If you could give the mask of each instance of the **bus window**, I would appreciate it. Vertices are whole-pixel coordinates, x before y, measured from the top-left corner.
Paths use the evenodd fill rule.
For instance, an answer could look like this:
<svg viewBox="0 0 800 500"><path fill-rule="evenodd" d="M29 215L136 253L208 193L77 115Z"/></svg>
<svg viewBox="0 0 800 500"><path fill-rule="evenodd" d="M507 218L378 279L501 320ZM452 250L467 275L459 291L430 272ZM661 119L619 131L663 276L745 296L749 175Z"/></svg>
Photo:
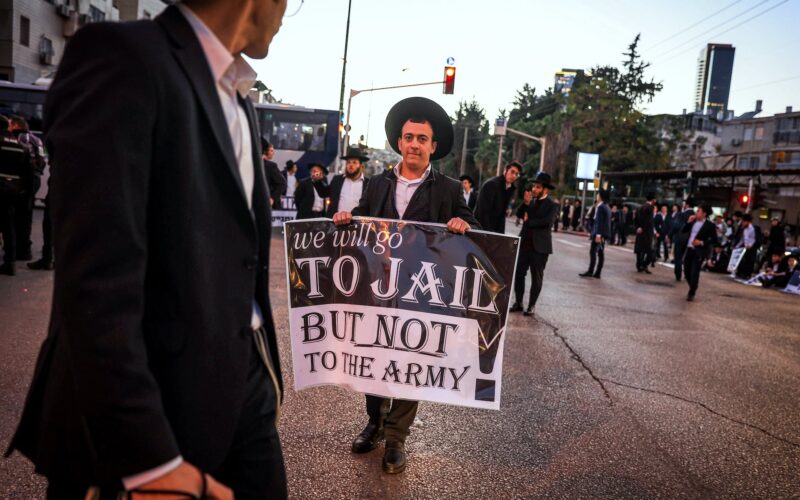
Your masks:
<svg viewBox="0 0 800 500"><path fill-rule="evenodd" d="M289 116L280 116L284 114L289 115L289 113L274 112L265 109L261 117L262 130L266 132L267 138L276 149L285 150L323 152L326 150L327 122L327 116L313 113L294 113Z"/></svg>
<svg viewBox="0 0 800 500"><path fill-rule="evenodd" d="M45 95L45 89L28 89L17 87L10 85L4 85L0 87L0 114L7 116L13 115L17 115L25 118L28 123L31 130L36 133L41 133L43 125L43 111Z"/></svg>

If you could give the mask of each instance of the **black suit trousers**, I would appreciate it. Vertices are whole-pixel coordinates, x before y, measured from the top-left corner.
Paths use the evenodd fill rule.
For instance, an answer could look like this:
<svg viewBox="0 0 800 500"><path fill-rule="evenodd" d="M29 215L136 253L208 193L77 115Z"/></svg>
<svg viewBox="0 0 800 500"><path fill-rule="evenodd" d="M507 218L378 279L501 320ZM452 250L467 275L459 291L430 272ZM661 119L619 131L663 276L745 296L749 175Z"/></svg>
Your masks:
<svg viewBox="0 0 800 500"><path fill-rule="evenodd" d="M366 395L366 406L369 417L371 423L379 425L383 422L385 438L387 442L395 441L404 442L410 433L409 429L413 422L416 415L419 403L415 401L396 399L389 399L377 396L370 395Z"/></svg>
<svg viewBox="0 0 800 500"><path fill-rule="evenodd" d="M701 271L704 258L703 252L692 247L686 248L683 265L685 273L689 286L689 294L693 296L695 295L699 284L700 271Z"/></svg>
<svg viewBox="0 0 800 500"><path fill-rule="evenodd" d="M598 243L592 239L590 250L590 263L588 273L593 273L598 276L600 276L604 263L604 251L605 243Z"/></svg>
<svg viewBox="0 0 800 500"><path fill-rule="evenodd" d="M266 498L287 499L287 483L280 442L276 427L277 395L269 374L254 344L249 362L249 369L246 384L246 400L236 428L232 445L222 464L217 470L206 471L218 481L233 490L236 499L254 500ZM83 500L90 486L71 483L50 478L47 493L48 500ZM103 486L100 496L100 500L117 498L117 486ZM189 461L191 457L183 457Z"/></svg>
<svg viewBox="0 0 800 500"><path fill-rule="evenodd" d="M673 250L674 264L674 271L676 280L680 280L682 276L682 272L684 264L684 255L687 249L687 244L682 241L675 241Z"/></svg>
<svg viewBox="0 0 800 500"><path fill-rule="evenodd" d="M542 288L543 276L549 255L528 250L520 249L515 278L515 289L516 303L521 305L524 296L525 286L525 282L529 268L532 276L528 305L532 307L535 306Z"/></svg>

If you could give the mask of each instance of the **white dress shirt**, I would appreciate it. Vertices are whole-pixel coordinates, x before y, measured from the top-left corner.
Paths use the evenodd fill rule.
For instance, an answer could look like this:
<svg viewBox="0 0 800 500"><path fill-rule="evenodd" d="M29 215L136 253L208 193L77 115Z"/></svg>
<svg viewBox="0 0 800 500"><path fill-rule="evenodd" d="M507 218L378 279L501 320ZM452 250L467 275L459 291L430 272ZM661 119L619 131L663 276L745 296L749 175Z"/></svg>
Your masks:
<svg viewBox="0 0 800 500"><path fill-rule="evenodd" d="M358 179L353 180L345 176L339 198L338 211L345 211L350 212L358 205L363 191L364 181L363 175L360 175Z"/></svg>
<svg viewBox="0 0 800 500"><path fill-rule="evenodd" d="M706 220L696 220L693 224L688 242L689 246L693 247L692 243L696 238L703 225Z"/></svg>
<svg viewBox="0 0 800 500"><path fill-rule="evenodd" d="M215 35L188 7L179 3L178 8L192 28L204 52L214 80L222 109L230 135L247 204L251 209L254 183L254 168L249 123L245 111L239 104L237 94L242 97L246 97L256 78L256 73L244 60L241 56L234 57ZM134 489L171 472L182 464L183 458L178 456L163 465L136 475L123 478L123 485L126 490ZM260 327L263 321L257 305L254 301L251 325L254 329Z"/></svg>
<svg viewBox="0 0 800 500"><path fill-rule="evenodd" d="M742 240L743 246L748 249L752 247L755 243L755 229L751 222L743 231ZM742 247L742 244L738 245Z"/></svg>
<svg viewBox="0 0 800 500"><path fill-rule="evenodd" d="M465 200L465 203L467 204L469 203L470 193L472 192L463 191L463 195Z"/></svg>
<svg viewBox="0 0 800 500"><path fill-rule="evenodd" d="M294 175L288 175L287 173L287 185L286 196L289 197L293 197L295 192L297 181L296 176Z"/></svg>
<svg viewBox="0 0 800 500"><path fill-rule="evenodd" d="M314 201L312 207L312 211L317 212L322 212L325 207L324 199L319 195L312 181L312 189L314 196Z"/></svg>
<svg viewBox="0 0 800 500"><path fill-rule="evenodd" d="M410 180L402 176L402 161L396 168L397 183L395 189L395 207L401 220L405 212L413 195L419 187L427 178L430 175L431 169L430 163L421 177L417 179Z"/></svg>

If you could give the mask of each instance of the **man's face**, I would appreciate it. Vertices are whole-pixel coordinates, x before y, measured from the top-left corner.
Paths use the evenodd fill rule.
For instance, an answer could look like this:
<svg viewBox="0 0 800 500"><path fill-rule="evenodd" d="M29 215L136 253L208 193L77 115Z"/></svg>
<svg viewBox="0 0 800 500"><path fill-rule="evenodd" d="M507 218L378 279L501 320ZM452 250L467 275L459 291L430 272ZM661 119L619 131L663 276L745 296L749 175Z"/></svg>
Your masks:
<svg viewBox="0 0 800 500"><path fill-rule="evenodd" d="M313 181L317 181L321 179L324 175L324 171L320 168L316 166L311 168L310 175Z"/></svg>
<svg viewBox="0 0 800 500"><path fill-rule="evenodd" d="M262 59L267 56L270 44L280 28L287 5L287 0L249 0L251 11L245 31L245 36L247 43L242 53L253 59Z"/></svg>
<svg viewBox="0 0 800 500"><path fill-rule="evenodd" d="M629 209L628 208L627 206L623 206L622 211L625 213L627 213Z"/></svg>
<svg viewBox="0 0 800 500"><path fill-rule="evenodd" d="M696 220L703 220L705 219L707 214L706 214L702 208L698 207L696 211Z"/></svg>
<svg viewBox="0 0 800 500"><path fill-rule="evenodd" d="M534 198L538 199L542 197L545 191L545 189L543 185L539 183L534 183L532 186L531 191L533 195Z"/></svg>
<svg viewBox="0 0 800 500"><path fill-rule="evenodd" d="M273 146L270 145L268 149L266 150L264 155L267 160L272 160L272 159L274 156L275 151Z"/></svg>
<svg viewBox="0 0 800 500"><path fill-rule="evenodd" d="M506 184L512 184L518 179L521 174L520 169L515 166L511 166L505 170L505 180Z"/></svg>
<svg viewBox="0 0 800 500"><path fill-rule="evenodd" d="M411 121L407 121L403 126L401 135L398 141L398 148L402 156L404 165L415 171L422 171L430 164L430 157L436 150L437 143L433 139L433 132L431 124L427 122L423 123L415 123Z"/></svg>
<svg viewBox="0 0 800 500"><path fill-rule="evenodd" d="M781 262L782 256L777 254L773 254L772 256L772 260L773 264L777 264Z"/></svg>
<svg viewBox="0 0 800 500"><path fill-rule="evenodd" d="M345 170L347 177L352 178L357 178L361 171L361 163L359 159L349 158L346 162L346 166Z"/></svg>
<svg viewBox="0 0 800 500"><path fill-rule="evenodd" d="M462 182L463 190L466 192L470 192L472 188L472 183L467 179L463 179Z"/></svg>
<svg viewBox="0 0 800 500"><path fill-rule="evenodd" d="M676 205L673 205L672 208L672 213L677 213L679 209L680 208Z"/></svg>
<svg viewBox="0 0 800 500"><path fill-rule="evenodd" d="M779 221L774 219L771 222L771 224L773 227L778 225Z"/></svg>
<svg viewBox="0 0 800 500"><path fill-rule="evenodd" d="M665 215L668 213L668 210L666 206L663 206L661 209L661 213Z"/></svg>

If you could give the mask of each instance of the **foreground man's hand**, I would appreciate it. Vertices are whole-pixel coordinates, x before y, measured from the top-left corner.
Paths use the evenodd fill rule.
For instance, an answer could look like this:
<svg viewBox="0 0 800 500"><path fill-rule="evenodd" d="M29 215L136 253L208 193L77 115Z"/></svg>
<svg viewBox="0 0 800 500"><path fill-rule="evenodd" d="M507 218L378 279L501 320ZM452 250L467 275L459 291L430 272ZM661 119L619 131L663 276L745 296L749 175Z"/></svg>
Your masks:
<svg viewBox="0 0 800 500"><path fill-rule="evenodd" d="M447 227L451 232L459 234L463 234L470 229L470 225L466 222L458 217L454 217L447 223Z"/></svg>
<svg viewBox="0 0 800 500"><path fill-rule="evenodd" d="M205 475L206 481L206 488L203 492L203 473L186 461L169 473L135 489L131 497L132 499L184 500L190 494L198 498L209 498L217 500L234 500L234 495L232 491L207 474ZM155 493L159 491L164 492L174 492L174 494Z"/></svg>
<svg viewBox="0 0 800 500"><path fill-rule="evenodd" d="M335 225L344 225L349 224L352 220L352 214L346 211L342 211L334 214L333 221Z"/></svg>

